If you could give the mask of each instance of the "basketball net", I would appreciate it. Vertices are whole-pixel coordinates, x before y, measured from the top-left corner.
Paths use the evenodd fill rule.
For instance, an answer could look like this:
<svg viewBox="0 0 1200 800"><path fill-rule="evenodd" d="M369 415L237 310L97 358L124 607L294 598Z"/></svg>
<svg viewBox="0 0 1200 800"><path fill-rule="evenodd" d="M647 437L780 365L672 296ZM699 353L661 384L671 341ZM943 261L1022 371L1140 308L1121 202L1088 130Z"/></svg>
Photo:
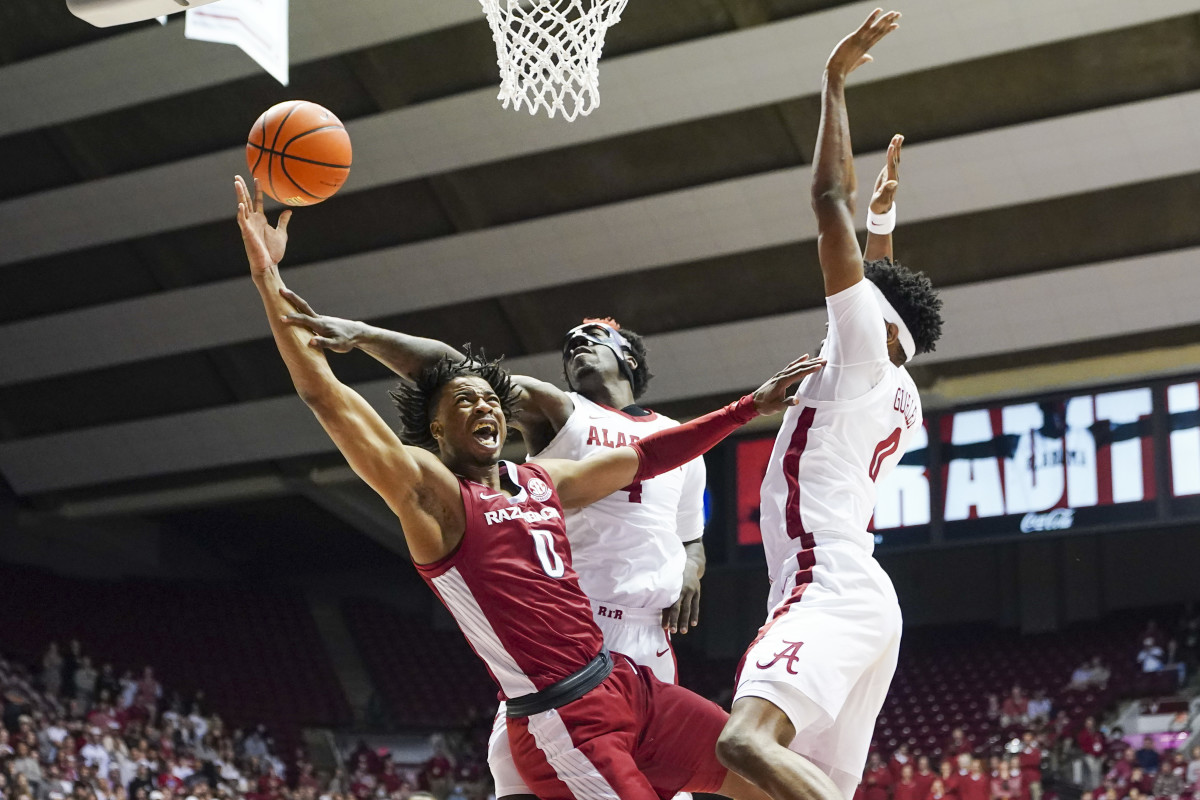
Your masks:
<svg viewBox="0 0 1200 800"><path fill-rule="evenodd" d="M497 51L501 82L498 98L504 107L518 110L527 105L531 116L544 109L552 119L559 112L568 121L590 114L599 104L598 65L608 28L617 23L628 0L480 0L492 29Z"/></svg>

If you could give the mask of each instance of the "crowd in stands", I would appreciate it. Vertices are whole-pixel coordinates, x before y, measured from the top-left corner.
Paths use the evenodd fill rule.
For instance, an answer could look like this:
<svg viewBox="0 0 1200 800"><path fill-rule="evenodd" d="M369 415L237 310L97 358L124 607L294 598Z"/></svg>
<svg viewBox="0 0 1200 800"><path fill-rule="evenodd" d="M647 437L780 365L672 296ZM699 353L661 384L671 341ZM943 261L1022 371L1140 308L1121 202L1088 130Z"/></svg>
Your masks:
<svg viewBox="0 0 1200 800"><path fill-rule="evenodd" d="M302 752L285 765L263 725L248 731L227 729L221 717L208 710L203 692L186 702L178 695L167 697L151 666L144 667L138 676L127 670L118 675L110 663L97 666L76 640L63 650L51 643L35 671L0 657L0 800L300 800L348 800L347 792L333 793L318 778Z"/></svg>
<svg viewBox="0 0 1200 800"><path fill-rule="evenodd" d="M461 734L453 733L449 736L435 734L432 738L433 755L421 765L398 765L385 747L374 751L362 742L346 759L348 772L339 770L334 779L334 784L345 784L354 800L396 800L426 795L434 800L485 800L490 797L491 782L486 760L487 737L491 727L491 717L472 716ZM415 789L417 794L408 794Z"/></svg>
<svg viewBox="0 0 1200 800"><path fill-rule="evenodd" d="M1078 710L1071 698L1107 691L1113 670L1098 656L1081 663L1059 691L1039 689L1030 697L1017 685L1002 700L995 694L987 696L986 725L976 739L955 727L947 741L918 753L902 742L892 753L872 751L856 800L1041 800L1045 795L1095 800L1200 800L1200 746L1192 746L1187 753L1156 745L1156 738L1146 735L1135 749L1119 727L1104 729L1093 715L1073 716L1055 703ZM1170 682L1131 682L1132 691L1149 686L1170 691L1181 687L1200 662L1200 613L1191 612L1168 634L1151 621L1130 648L1130 660L1142 677L1168 675ZM1186 741L1188 734L1200 734L1200 712L1190 717L1182 710L1164 733L1178 733L1173 742ZM1055 789L1051 795L1043 788L1050 785Z"/></svg>

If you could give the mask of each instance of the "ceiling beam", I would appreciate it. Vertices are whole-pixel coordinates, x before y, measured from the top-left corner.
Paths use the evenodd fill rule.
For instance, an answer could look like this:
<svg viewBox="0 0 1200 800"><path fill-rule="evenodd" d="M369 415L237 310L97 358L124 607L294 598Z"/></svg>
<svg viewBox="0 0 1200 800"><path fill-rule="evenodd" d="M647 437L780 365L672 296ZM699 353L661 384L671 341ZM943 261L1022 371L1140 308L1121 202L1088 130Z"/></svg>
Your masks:
<svg viewBox="0 0 1200 800"><path fill-rule="evenodd" d="M947 288L943 293L947 331L936 351L916 362L935 363L1200 324L1200 282L1194 280L1200 247L1161 254ZM188 413L0 443L0 469L18 494L24 495L156 475L331 452L334 445L298 398L290 396ZM656 403L751 389L799 353L814 350L824 335L826 312L819 308L795 313L646 337L657 363L671 365L656 378L646 401ZM560 369L560 354L552 352L512 359L508 366L514 371L555 382ZM394 413L385 394L394 381L383 380L355 387L388 420Z"/></svg>
<svg viewBox="0 0 1200 800"><path fill-rule="evenodd" d="M813 239L817 231L808 203L809 167L774 172L561 215L285 269L286 282L325 312L360 319L376 319L411 311L569 283ZM929 143L906 145L901 224L945 217L1200 171L1200 149L1192 145L1200 120L1200 91ZM267 333L258 299L245 279L232 279L0 326L0 386L263 338ZM861 157L859 198L867 198L881 153Z"/></svg>
<svg viewBox="0 0 1200 800"><path fill-rule="evenodd" d="M603 110L570 125L501 109L491 87L356 120L347 126L355 145L355 166L343 194L444 172L806 96L817 90L822 67L832 44L859 24L874 4L873 0L605 61L602 70ZM0 229L7 232L0 265L211 222L229 215L229 176L244 169L244 146L1 202ZM851 82L868 82L1165 18L1200 9L1200 0L1157 0L1153 3L1131 3L1126 0L1076 0L1069 9L1041 0L1007 0L1000 15L992 4L950 0L908 0L903 34L879 46L876 63L851 75ZM18 105L28 105L29 87L25 86Z"/></svg>
<svg viewBox="0 0 1200 800"><path fill-rule="evenodd" d="M237 48L184 39L181 19L164 26L147 27L0 68L0 136L63 123L260 74L261 68ZM330 3L326 0L291 0L289 41L293 66L459 24L484 21L481 8L476 0L369 0Z"/></svg>

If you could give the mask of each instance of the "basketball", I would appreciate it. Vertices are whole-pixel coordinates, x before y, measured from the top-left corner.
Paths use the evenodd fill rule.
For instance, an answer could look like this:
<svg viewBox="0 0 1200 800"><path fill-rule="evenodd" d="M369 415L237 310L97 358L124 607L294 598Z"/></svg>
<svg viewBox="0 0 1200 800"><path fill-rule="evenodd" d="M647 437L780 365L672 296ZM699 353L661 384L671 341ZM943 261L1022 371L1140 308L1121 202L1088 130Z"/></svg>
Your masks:
<svg viewBox="0 0 1200 800"><path fill-rule="evenodd" d="M322 202L335 194L348 177L352 160L352 149L348 134L340 120L326 108L308 101L294 100L275 105L259 117L249 134L246 151L248 168L267 194L276 200L290 206L305 206Z"/></svg>

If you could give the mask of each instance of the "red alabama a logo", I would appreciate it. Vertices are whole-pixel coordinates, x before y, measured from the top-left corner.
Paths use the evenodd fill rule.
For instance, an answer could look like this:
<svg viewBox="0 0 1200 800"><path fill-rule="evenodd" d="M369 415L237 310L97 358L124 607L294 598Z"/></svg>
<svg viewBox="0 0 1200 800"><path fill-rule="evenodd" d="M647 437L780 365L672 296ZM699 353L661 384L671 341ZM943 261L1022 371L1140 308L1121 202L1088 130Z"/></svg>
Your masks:
<svg viewBox="0 0 1200 800"><path fill-rule="evenodd" d="M798 674L794 667L799 658L799 650L803 646L803 642L791 642L785 640L786 647L781 651L775 654L773 658L767 663L756 662L756 666L761 669L767 669L773 666L781 660L786 659L787 663L786 668L787 672L794 675Z"/></svg>

